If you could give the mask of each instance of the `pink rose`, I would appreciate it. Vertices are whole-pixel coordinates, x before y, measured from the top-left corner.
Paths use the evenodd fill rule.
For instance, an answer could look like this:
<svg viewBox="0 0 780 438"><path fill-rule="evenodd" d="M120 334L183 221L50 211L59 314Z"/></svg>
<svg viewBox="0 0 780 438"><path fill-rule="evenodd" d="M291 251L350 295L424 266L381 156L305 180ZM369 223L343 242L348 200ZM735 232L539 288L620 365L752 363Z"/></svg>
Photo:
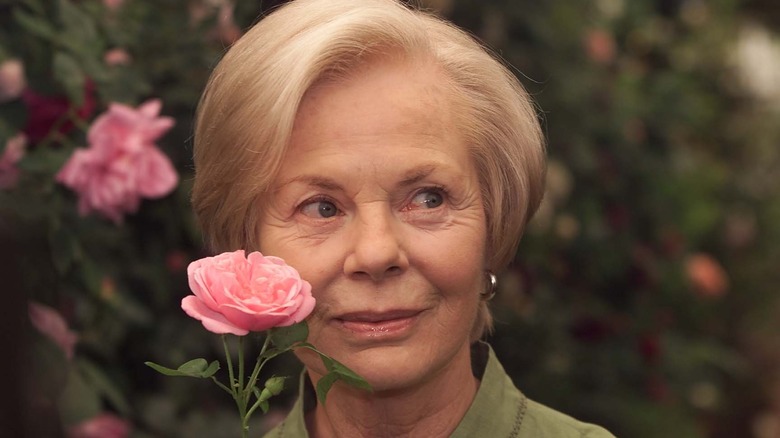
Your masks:
<svg viewBox="0 0 780 438"><path fill-rule="evenodd" d="M28 303L28 311L30 319L33 325L37 330L50 339L62 349L68 359L72 359L74 352L75 345L77 341L77 335L69 329L66 321L55 309L35 302Z"/></svg>
<svg viewBox="0 0 780 438"><path fill-rule="evenodd" d="M7 140L4 151L0 157L0 189L8 189L14 187L19 177L19 170L16 165L24 155L27 144L27 137L20 133Z"/></svg>
<svg viewBox="0 0 780 438"><path fill-rule="evenodd" d="M103 413L68 428L66 436L69 438L126 438L130 432L130 423L110 413Z"/></svg>
<svg viewBox="0 0 780 438"><path fill-rule="evenodd" d="M0 102L7 102L19 98L26 86L23 62L17 59L10 59L0 63Z"/></svg>
<svg viewBox="0 0 780 438"><path fill-rule="evenodd" d="M315 303L309 282L301 279L296 270L277 257L265 257L259 252L252 252L246 258L243 249L193 261L188 268L189 285L194 294L182 299L182 309L190 316L201 321L207 330L219 334L230 333L241 336L245 335L250 331L263 331L274 327L287 326L303 321L313 310Z"/></svg>
<svg viewBox="0 0 780 438"><path fill-rule="evenodd" d="M79 194L79 211L82 216L95 211L119 224L124 214L135 212L140 204L140 198L157 198L165 196L173 190L178 182L178 176L170 161L153 143L174 124L172 117L157 117L162 103L158 100L150 100L136 110L121 104L112 104L106 113L98 117L90 128L88 134L89 148L76 150L56 176L57 181L67 186Z"/></svg>

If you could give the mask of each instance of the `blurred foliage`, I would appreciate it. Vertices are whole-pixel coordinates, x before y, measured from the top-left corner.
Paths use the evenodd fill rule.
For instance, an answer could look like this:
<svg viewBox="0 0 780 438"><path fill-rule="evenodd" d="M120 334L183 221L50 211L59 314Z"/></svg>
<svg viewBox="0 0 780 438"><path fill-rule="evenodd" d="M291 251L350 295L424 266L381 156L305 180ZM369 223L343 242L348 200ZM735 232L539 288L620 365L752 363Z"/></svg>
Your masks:
<svg viewBox="0 0 780 438"><path fill-rule="evenodd" d="M548 193L519 250L515 263L502 277L496 304L497 331L490 340L520 388L534 399L628 437L771 437L780 432L780 308L774 286L780 283L780 97L780 91L757 74L756 64L778 72L778 36L767 30L778 17L773 2L724 0L598 0L594 2L482 0L422 1L475 34L507 60L536 99L549 142ZM202 255L201 240L188 206L192 120L197 101L210 70L228 45L264 11L281 2L176 1L0 0L0 61L22 60L28 89L64 102L41 136L34 135L41 122L22 97L0 103L0 146L20 130L31 134L16 187L0 191L0 223L5 248L14 248L7 284L19 283L26 298L57 308L80 338L72 361L30 329L19 339L17 375L24 377L23 394L8 393L9 400L23 399L29 408L24 423L33 436L58 436L70 426L107 410L131 422L134 437L222 436L237 427L233 406L212 385L159 377L142 363L179 364L193 357L219 357L219 341L182 313L178 304L187 291L186 264ZM53 176L76 148L85 146L88 126L113 101L135 106L151 97L163 100L162 114L176 118L176 125L158 144L179 170L181 185L165 199L145 202L119 226L98 216L79 216L74 193L54 182ZM271 365L281 374L295 375L298 365L291 358ZM263 430L278 414L259 418L253 430ZM763 40L774 44L774 52L759 51ZM13 314L26 315L26 306L19 303Z"/></svg>

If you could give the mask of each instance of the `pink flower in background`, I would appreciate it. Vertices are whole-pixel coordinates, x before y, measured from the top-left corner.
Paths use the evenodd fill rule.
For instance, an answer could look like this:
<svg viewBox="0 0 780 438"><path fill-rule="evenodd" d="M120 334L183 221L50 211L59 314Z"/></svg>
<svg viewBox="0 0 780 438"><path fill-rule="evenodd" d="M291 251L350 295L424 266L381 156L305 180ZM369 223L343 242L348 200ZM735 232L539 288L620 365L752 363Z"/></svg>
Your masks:
<svg viewBox="0 0 780 438"><path fill-rule="evenodd" d="M33 325L37 330L50 339L62 349L68 359L72 359L74 352L75 345L77 341L77 335L69 329L67 323L60 313L48 306L33 302L28 303L28 314Z"/></svg>
<svg viewBox="0 0 780 438"><path fill-rule="evenodd" d="M600 64L606 64L614 60L617 50L616 43L612 34L602 29L591 29L585 34L583 43L586 53L591 60Z"/></svg>
<svg viewBox="0 0 780 438"><path fill-rule="evenodd" d="M697 253L688 258L685 268L688 280L698 294L704 297L718 297L724 295L728 289L729 281L728 276L721 264L710 255L705 253Z"/></svg>
<svg viewBox="0 0 780 438"><path fill-rule="evenodd" d="M250 331L263 331L274 327L287 326L303 321L313 310L316 301L311 294L311 285L301 278L296 270L277 257L266 257L258 252L252 252L246 258L243 249L193 261L188 268L189 285L194 294L182 299L182 309L190 316L201 321L206 329L217 334L231 333L242 337Z"/></svg>
<svg viewBox="0 0 780 438"><path fill-rule="evenodd" d="M191 260L187 253L181 250L172 250L166 255L165 260L165 265L168 271L172 273L182 272L186 270L189 260Z"/></svg>
<svg viewBox="0 0 780 438"><path fill-rule="evenodd" d="M0 189L9 189L15 186L19 177L20 172L16 165L24 155L27 144L27 137L20 133L7 140L3 153L0 156Z"/></svg>
<svg viewBox="0 0 780 438"><path fill-rule="evenodd" d="M129 422L110 413L103 413L98 415L73 426L68 429L66 434L67 438L125 438L129 436L131 427Z"/></svg>
<svg viewBox="0 0 780 438"><path fill-rule="evenodd" d="M106 8L110 10L115 10L121 7L124 2L124 0L103 0L103 3Z"/></svg>
<svg viewBox="0 0 780 438"><path fill-rule="evenodd" d="M243 35L241 30L234 21L234 4L231 2L225 2L218 8L217 24L215 29L218 40L226 45L231 45Z"/></svg>
<svg viewBox="0 0 780 438"><path fill-rule="evenodd" d="M107 112L97 118L88 131L89 148L76 150L56 176L56 180L77 192L79 196L79 213L83 216L95 210L118 224L125 214L137 211L141 198L160 198L171 192L178 182L178 176L170 161L153 143L174 125L171 117L158 117L161 106L160 100L150 100L136 109L116 103L112 104Z"/></svg>
<svg viewBox="0 0 780 438"><path fill-rule="evenodd" d="M0 63L0 103L10 101L19 98L26 87L26 83L24 69L24 65L19 59L10 59Z"/></svg>
<svg viewBox="0 0 780 438"><path fill-rule="evenodd" d="M130 54L124 49L120 48L115 48L109 50L105 52L103 58L105 63L110 66L128 65L132 62L132 58Z"/></svg>
<svg viewBox="0 0 780 438"><path fill-rule="evenodd" d="M158 117L162 104L159 99L152 99L142 104L136 109L117 103L112 103L109 107L108 111L97 118L89 129L88 138L91 147L107 154L115 154L123 152L138 152L147 147L155 147L154 142L174 125L174 120L170 117Z"/></svg>

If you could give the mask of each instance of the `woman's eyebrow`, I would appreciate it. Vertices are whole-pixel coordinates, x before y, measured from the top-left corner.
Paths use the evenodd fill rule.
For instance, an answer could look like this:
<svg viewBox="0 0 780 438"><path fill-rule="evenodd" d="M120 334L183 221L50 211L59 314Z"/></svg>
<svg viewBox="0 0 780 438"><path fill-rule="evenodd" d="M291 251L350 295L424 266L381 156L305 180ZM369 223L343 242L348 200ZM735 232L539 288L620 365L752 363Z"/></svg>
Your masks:
<svg viewBox="0 0 780 438"><path fill-rule="evenodd" d="M294 183L298 183L328 191L344 191L343 186L333 179L326 176L305 174L299 175L282 183L279 187L283 187ZM404 172L402 177L398 184L401 188L414 185L427 178L436 171L449 166L433 163L426 163L414 167Z"/></svg>
<svg viewBox="0 0 780 438"><path fill-rule="evenodd" d="M431 163L417 166L407 171L404 176L399 183L399 187L400 186L404 187L414 185L418 183L431 175L439 166L435 164Z"/></svg>
<svg viewBox="0 0 780 438"><path fill-rule="evenodd" d="M299 183L319 188L323 190L336 191L343 191L343 187L333 179L327 177L315 175L300 175L285 182L282 186L288 185L292 183Z"/></svg>

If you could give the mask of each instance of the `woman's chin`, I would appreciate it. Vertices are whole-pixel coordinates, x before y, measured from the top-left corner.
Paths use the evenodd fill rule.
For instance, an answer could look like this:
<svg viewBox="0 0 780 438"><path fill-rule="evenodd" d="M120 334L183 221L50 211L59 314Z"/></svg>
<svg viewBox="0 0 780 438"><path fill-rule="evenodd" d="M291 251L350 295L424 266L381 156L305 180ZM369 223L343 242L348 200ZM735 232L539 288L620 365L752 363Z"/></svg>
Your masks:
<svg viewBox="0 0 780 438"><path fill-rule="evenodd" d="M406 347L400 346L381 346L353 352L346 355L332 354L333 358L339 361L366 380L371 385L374 395L381 392L402 390L407 387L413 386L423 379L428 372L429 365L424 357L418 357ZM295 352L315 379L321 377L326 371L323 367L321 360L313 352L301 349Z"/></svg>
<svg viewBox="0 0 780 438"><path fill-rule="evenodd" d="M366 380L371 385L374 396L412 389L418 389L427 381L433 379L448 367L456 365L453 357L445 361L436 361L434 357L430 357L431 347L402 345L400 346L383 346L362 350L338 359L348 367Z"/></svg>

